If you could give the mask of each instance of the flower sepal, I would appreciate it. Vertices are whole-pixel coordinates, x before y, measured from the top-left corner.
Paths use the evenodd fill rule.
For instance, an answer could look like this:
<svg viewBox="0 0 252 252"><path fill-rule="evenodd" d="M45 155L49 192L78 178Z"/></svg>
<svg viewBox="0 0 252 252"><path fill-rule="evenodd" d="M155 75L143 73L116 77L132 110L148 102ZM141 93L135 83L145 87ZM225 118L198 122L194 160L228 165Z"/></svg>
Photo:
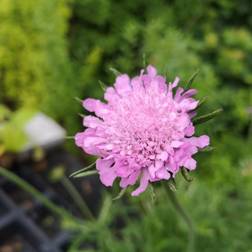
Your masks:
<svg viewBox="0 0 252 252"><path fill-rule="evenodd" d="M224 109L220 108L216 110L207 114L200 116L194 118L193 120L193 124L196 125L204 123L214 118L220 114L223 110Z"/></svg>
<svg viewBox="0 0 252 252"><path fill-rule="evenodd" d="M121 190L117 196L112 199L113 201L121 199L125 194L128 188L127 187L122 189Z"/></svg>
<svg viewBox="0 0 252 252"><path fill-rule="evenodd" d="M176 192L177 190L176 186L176 182L174 178L169 179L167 182L164 183L167 183L168 186L171 191Z"/></svg>
<svg viewBox="0 0 252 252"><path fill-rule="evenodd" d="M184 179L188 182L192 182L193 180L193 179L189 174L188 168L187 170L185 167L182 167L181 169L181 173Z"/></svg>

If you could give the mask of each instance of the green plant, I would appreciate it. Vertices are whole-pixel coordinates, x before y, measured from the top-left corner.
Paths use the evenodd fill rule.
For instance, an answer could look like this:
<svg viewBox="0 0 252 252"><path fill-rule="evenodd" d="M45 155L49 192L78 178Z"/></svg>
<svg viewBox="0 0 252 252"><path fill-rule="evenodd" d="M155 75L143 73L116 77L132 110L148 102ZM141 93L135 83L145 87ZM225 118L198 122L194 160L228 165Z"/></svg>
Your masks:
<svg viewBox="0 0 252 252"><path fill-rule="evenodd" d="M3 106L1 108L2 113L0 117L2 116L2 122L0 119L0 145L1 153L8 152L18 152L22 150L27 143L28 141L27 136L24 130L25 123L34 115L35 111L31 109L25 108L20 109L14 112L12 112L5 107Z"/></svg>
<svg viewBox="0 0 252 252"><path fill-rule="evenodd" d="M0 63L1 99L4 103L11 104L11 107L16 109L21 106L32 107L45 112L57 119L62 121L67 125L71 124L64 113L72 114L76 109L76 105L71 103L73 98L78 92L76 86L77 82L73 78L73 68L67 50L68 44L66 39L66 35L68 27L68 20L71 14L68 0L61 1L57 0L47 1L41 0L37 1L29 0L25 0L21 2L13 0L8 1L1 0L0 21Z"/></svg>

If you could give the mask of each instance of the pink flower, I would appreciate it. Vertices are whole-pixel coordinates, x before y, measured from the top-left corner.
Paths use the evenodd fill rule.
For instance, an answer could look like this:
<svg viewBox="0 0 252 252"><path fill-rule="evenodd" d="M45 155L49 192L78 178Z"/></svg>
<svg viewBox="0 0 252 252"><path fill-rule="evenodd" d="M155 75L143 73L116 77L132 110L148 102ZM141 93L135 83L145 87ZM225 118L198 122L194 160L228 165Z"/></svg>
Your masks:
<svg viewBox="0 0 252 252"><path fill-rule="evenodd" d="M120 186L123 188L133 185L139 182L138 188L131 193L134 197L145 191L149 183L164 180L168 180L176 175L179 170L183 167L193 171L196 167L196 162L192 156L198 152L198 149L203 148L209 145L209 137L205 135L198 137L193 136L195 129L192 121L198 101L191 97L198 92L194 89L190 89L186 91L182 88L178 87L175 93L173 91L178 84L180 78L176 78L173 83L166 84L165 78L157 73L156 69L152 66L148 66L146 75L142 70L140 75L130 79L129 75L123 74L117 77L114 87L107 87L104 97L107 102L105 103L95 99L87 98L83 103L84 108L90 112L94 112L95 116L86 116L83 123L86 128L84 131L76 134L75 139L76 145L81 147L86 153L100 157L96 163L97 169L99 173L101 182L106 186L111 186L116 178L120 178Z"/></svg>

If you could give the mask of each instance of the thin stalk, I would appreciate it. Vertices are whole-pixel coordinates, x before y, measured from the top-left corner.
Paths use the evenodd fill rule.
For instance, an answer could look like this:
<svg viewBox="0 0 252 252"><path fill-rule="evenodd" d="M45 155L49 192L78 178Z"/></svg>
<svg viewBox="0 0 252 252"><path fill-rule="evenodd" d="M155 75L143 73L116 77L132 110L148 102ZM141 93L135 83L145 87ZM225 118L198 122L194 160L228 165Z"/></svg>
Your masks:
<svg viewBox="0 0 252 252"><path fill-rule="evenodd" d="M88 207L86 203L83 199L82 197L71 182L66 176L63 176L62 181L61 181L63 185L69 194L72 198L75 203L79 208L83 215L91 220L94 220L94 217L92 213Z"/></svg>
<svg viewBox="0 0 252 252"><path fill-rule="evenodd" d="M67 250L70 252L74 252L79 251L79 247L80 247L85 238L85 235L82 233L81 233L77 235L78 236L74 238L71 244L69 249Z"/></svg>
<svg viewBox="0 0 252 252"><path fill-rule="evenodd" d="M195 230L193 222L189 216L186 211L182 206L178 200L174 192L165 184L166 185L165 188L168 196L176 211L182 218L187 225L188 227L188 246L187 250L188 252L192 252L195 251Z"/></svg>
<svg viewBox="0 0 252 252"><path fill-rule="evenodd" d="M92 168L96 163L96 161L87 166L72 173L69 177L73 177L78 174L81 173L82 173Z"/></svg>
<svg viewBox="0 0 252 252"><path fill-rule="evenodd" d="M60 207L55 204L40 192L37 189L27 182L12 172L4 168L0 167L0 175L4 177L8 180L15 184L20 188L29 193L35 198L40 201L43 205L54 213L58 216L63 219L67 219L72 221L76 224L80 223L79 222L78 220L67 211L64 209Z"/></svg>

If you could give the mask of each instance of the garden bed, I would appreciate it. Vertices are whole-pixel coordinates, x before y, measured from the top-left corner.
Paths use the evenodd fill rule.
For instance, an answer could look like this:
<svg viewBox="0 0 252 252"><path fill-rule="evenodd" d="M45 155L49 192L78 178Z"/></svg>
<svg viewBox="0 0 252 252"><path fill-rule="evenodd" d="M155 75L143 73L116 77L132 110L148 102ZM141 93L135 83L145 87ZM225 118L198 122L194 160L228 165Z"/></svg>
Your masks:
<svg viewBox="0 0 252 252"><path fill-rule="evenodd" d="M32 251L41 252L60 252L67 251L68 244L71 242L72 232L62 229L59 217L46 208L35 198L12 183L2 178L0 182L0 252L28 252ZM46 166L38 172L37 166L41 164L29 160L17 162L13 165L12 169L16 174L35 187L53 202L67 210L75 216L83 220L85 219L83 214L73 200L67 189L62 182L61 177L55 182L51 177L51 172L61 166L65 168L65 179L74 171L82 167L81 163L61 148L57 148L48 153L45 159L39 162L43 162ZM91 177L81 180L73 180L71 181L82 197L86 200L90 208L94 211L98 208L99 200L99 187L96 178Z"/></svg>

